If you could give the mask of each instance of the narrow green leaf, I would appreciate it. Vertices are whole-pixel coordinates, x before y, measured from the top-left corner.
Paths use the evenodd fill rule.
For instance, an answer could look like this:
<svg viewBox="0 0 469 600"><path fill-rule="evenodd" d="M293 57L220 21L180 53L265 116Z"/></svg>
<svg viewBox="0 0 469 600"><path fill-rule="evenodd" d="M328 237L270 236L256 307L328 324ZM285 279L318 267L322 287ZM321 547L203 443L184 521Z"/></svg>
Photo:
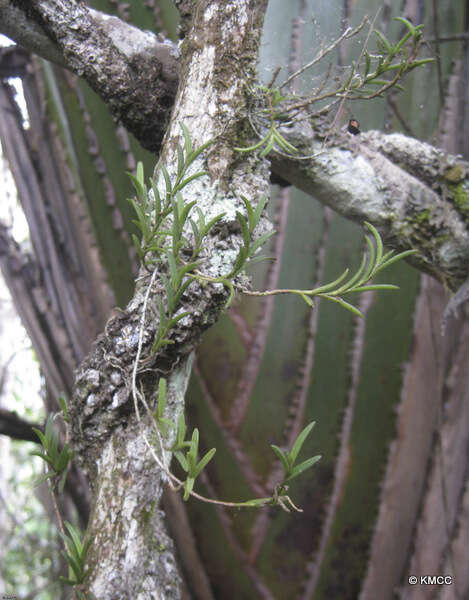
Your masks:
<svg viewBox="0 0 469 600"><path fill-rule="evenodd" d="M62 475L58 486L58 490L59 494L62 494L65 485L68 472L65 470Z"/></svg>
<svg viewBox="0 0 469 600"><path fill-rule="evenodd" d="M393 48L389 41L387 39L380 31L376 30L374 30L374 32L377 36L383 45L385 49L388 54L392 54Z"/></svg>
<svg viewBox="0 0 469 600"><path fill-rule="evenodd" d="M367 281L373 276L376 265L375 256L375 248L372 242L368 236L364 237L368 247L368 263L364 273L360 280L360 284Z"/></svg>
<svg viewBox="0 0 469 600"><path fill-rule="evenodd" d="M192 477L187 477L186 481L184 483L184 492L183 501L187 501L193 488L195 481L196 480Z"/></svg>
<svg viewBox="0 0 469 600"><path fill-rule="evenodd" d="M185 456L184 455L181 451L175 451L174 454L175 457L178 461L181 466L182 469L187 473L189 468L188 463Z"/></svg>
<svg viewBox="0 0 469 600"><path fill-rule="evenodd" d="M55 463L57 459L58 455L58 442L59 444L58 434L54 431L53 433L52 431L50 443L48 450L49 455L54 462Z"/></svg>
<svg viewBox="0 0 469 600"><path fill-rule="evenodd" d="M199 171L180 182L176 185L174 189L174 193L181 191L181 190L194 180L208 174L208 172L206 171Z"/></svg>
<svg viewBox="0 0 469 600"><path fill-rule="evenodd" d="M240 508L241 507L263 507L272 503L272 497L268 497L264 498L258 498L252 499L239 503Z"/></svg>
<svg viewBox="0 0 469 600"><path fill-rule="evenodd" d="M187 127L182 123L180 123L180 126L182 130L185 142L185 148L186 156L190 156L193 150L192 147L192 143L189 131Z"/></svg>
<svg viewBox="0 0 469 600"><path fill-rule="evenodd" d="M166 404L167 383L165 378L162 377L159 379L158 388L157 413L159 417L163 416Z"/></svg>
<svg viewBox="0 0 469 600"><path fill-rule="evenodd" d="M155 205L155 217L158 218L161 212L162 206L161 199L158 188L154 180L152 178L150 181L152 190L153 190Z"/></svg>
<svg viewBox="0 0 469 600"><path fill-rule="evenodd" d="M396 45L394 49L394 53L395 55L399 54L406 42L412 37L414 37L412 33L411 32L407 32Z"/></svg>
<svg viewBox="0 0 469 600"><path fill-rule="evenodd" d="M241 229L244 245L246 249L249 247L250 243L250 235L248 225L245 218L244 217L241 213L237 212L236 211L236 215Z"/></svg>
<svg viewBox="0 0 469 600"><path fill-rule="evenodd" d="M185 282L180 285L175 295L174 301L176 306L178 305L182 296L190 285L192 284L194 280L192 278L188 278ZM185 312L182 316L185 316L190 313ZM178 320L183 317L179 315L178 315Z"/></svg>
<svg viewBox="0 0 469 600"><path fill-rule="evenodd" d="M183 412L181 412L178 418L177 435L177 439L178 447L182 445L185 439L187 429Z"/></svg>
<svg viewBox="0 0 469 600"><path fill-rule="evenodd" d="M301 298L303 299L306 304L312 308L314 307L314 303L311 298L303 293L300 293Z"/></svg>
<svg viewBox="0 0 469 600"><path fill-rule="evenodd" d="M236 258L234 266L231 272L226 276L224 282L234 278L243 268L245 264L247 257L247 251L245 247L241 247L238 252L237 258Z"/></svg>
<svg viewBox="0 0 469 600"><path fill-rule="evenodd" d="M271 443L271 447L280 460L283 466L286 476L290 471L290 465L285 454L284 453L279 447Z"/></svg>
<svg viewBox="0 0 469 600"><path fill-rule="evenodd" d="M268 201L268 200L267 196L263 195L256 206L255 210L253 212L251 231L255 230L254 229L258 224L260 220L261 215Z"/></svg>
<svg viewBox="0 0 469 600"><path fill-rule="evenodd" d="M194 200L184 205L181 211L180 212L180 222L181 232L186 221L191 210L196 203L196 201Z"/></svg>
<svg viewBox="0 0 469 600"><path fill-rule="evenodd" d="M179 321L185 317L191 314L189 311L185 311L170 319L168 323L168 329L172 329L176 324ZM170 343L175 343L171 341Z"/></svg>
<svg viewBox="0 0 469 600"><path fill-rule="evenodd" d="M257 250L261 248L276 232L274 231L270 231L272 232L267 232L261 236L251 243L249 248L248 257L253 257Z"/></svg>
<svg viewBox="0 0 469 600"><path fill-rule="evenodd" d="M246 268L251 266L257 263L266 260L276 261L276 257L272 256L259 256L261 255L250 258L248 263L246 264Z"/></svg>
<svg viewBox="0 0 469 600"><path fill-rule="evenodd" d="M186 169L195 161L197 157L215 142L215 139L211 139L192 152L189 156L186 157Z"/></svg>
<svg viewBox="0 0 469 600"><path fill-rule="evenodd" d="M189 450L187 454L187 458L189 463L190 471L191 476L194 476L193 472L195 469L197 459L199 440L199 433L198 428L194 428L191 441L191 445Z"/></svg>
<svg viewBox="0 0 469 600"><path fill-rule="evenodd" d="M410 70L420 66L434 62L435 62L436 58L427 58L423 59L420 59L412 62L409 66L408 70Z"/></svg>
<svg viewBox="0 0 469 600"><path fill-rule="evenodd" d="M43 447L46 448L47 448L48 444L45 436L42 431L37 428L33 427L32 428L32 429L36 434L40 440Z"/></svg>
<svg viewBox="0 0 469 600"><path fill-rule="evenodd" d="M73 541L67 536L61 536L64 538L68 552L66 553L66 557L67 561L72 568L77 579L81 579L82 575L83 568L82 568L80 555Z"/></svg>
<svg viewBox="0 0 469 600"><path fill-rule="evenodd" d="M132 183L136 191L137 195L139 198L143 198L145 190L144 183L139 181L139 179L129 172L127 172L127 174L131 180Z"/></svg>
<svg viewBox="0 0 469 600"><path fill-rule="evenodd" d="M205 237L216 223L224 217L226 213L224 212L217 215L214 217L208 222L204 228L203 233L203 237Z"/></svg>
<svg viewBox="0 0 469 600"><path fill-rule="evenodd" d="M260 152L259 157L262 158L266 157L272 150L273 149L275 140L273 135L270 135L266 145L262 151Z"/></svg>
<svg viewBox="0 0 469 600"><path fill-rule="evenodd" d="M380 234L375 227L370 223L365 221L365 225L371 232L375 240L376 244L376 255L375 262L378 266L380 264L383 254L383 245Z"/></svg>
<svg viewBox="0 0 469 600"><path fill-rule="evenodd" d="M315 425L315 422L313 421L302 430L295 441L290 452L288 454L291 460L291 464L294 464L299 453L307 437Z"/></svg>
<svg viewBox="0 0 469 600"><path fill-rule="evenodd" d="M279 130L275 129L273 131L273 136L276 143L286 152L290 154L296 154L298 153L298 149L287 141L278 131Z"/></svg>
<svg viewBox="0 0 469 600"><path fill-rule="evenodd" d="M178 143L177 146L177 175L179 179L183 175L185 168L184 153L182 148Z"/></svg>
<svg viewBox="0 0 469 600"><path fill-rule="evenodd" d="M44 432L45 437L47 441L47 447L51 446L50 445L53 431L52 432L53 422L53 417L51 413L48 418L46 422L46 424Z"/></svg>
<svg viewBox="0 0 469 600"><path fill-rule="evenodd" d="M67 465L70 460L70 457L71 453L69 449L69 445L66 443L63 447L57 459L56 463L55 468L58 473L62 472Z"/></svg>
<svg viewBox="0 0 469 600"><path fill-rule="evenodd" d="M321 455L318 455L304 461L298 465L293 468L291 474L284 481L290 481L299 475L312 466L321 459Z"/></svg>
<svg viewBox="0 0 469 600"><path fill-rule="evenodd" d="M213 449L209 450L199 462L196 467L194 473L195 478L198 477L198 476L208 463L212 459L216 452L216 448L211 448Z"/></svg>
<svg viewBox="0 0 469 600"><path fill-rule="evenodd" d="M250 202L244 195L240 195L241 200L242 200L246 210L248 218L247 221L248 222L250 226L253 220L254 210Z"/></svg>
<svg viewBox="0 0 469 600"><path fill-rule="evenodd" d="M145 182L144 175L144 170L143 163L139 160L137 164L136 177L139 183L143 186L144 186L144 180Z"/></svg>
<svg viewBox="0 0 469 600"><path fill-rule="evenodd" d="M347 267L342 274L335 280L330 283L311 290L314 295L318 295L323 294L332 290L348 276L349 270Z"/></svg>
<svg viewBox="0 0 469 600"><path fill-rule="evenodd" d="M172 286L165 275L161 274L162 281L165 288L167 305L168 309L168 316L171 316L175 308L174 303L174 294Z"/></svg>
<svg viewBox="0 0 469 600"><path fill-rule="evenodd" d="M192 230L194 237L195 244L196 248L199 246L202 240L202 235L199 229L199 227L197 223L191 218L189 218L189 220Z"/></svg>
<svg viewBox="0 0 469 600"><path fill-rule="evenodd" d="M250 152L254 151L261 147L266 143L270 136L270 131L265 137L255 144L247 147L235 147L233 148L235 151L243 153Z"/></svg>
<svg viewBox="0 0 469 600"><path fill-rule="evenodd" d="M172 192L172 186L170 177L168 172L165 166L163 164L161 167L161 171L163 175L165 181L166 191L166 197L171 196Z"/></svg>
<svg viewBox="0 0 469 600"><path fill-rule="evenodd" d="M83 547L81 539L81 533L79 529L74 527L72 524L67 521L65 521L65 525L71 536L73 540L75 548L81 553L81 551Z"/></svg>
<svg viewBox="0 0 469 600"><path fill-rule="evenodd" d="M413 249L411 250L405 251L396 255L393 256L385 261L383 261L381 265L376 269L376 273L378 273L392 264L409 256L413 255L417 253L417 250Z"/></svg>
<svg viewBox="0 0 469 600"><path fill-rule="evenodd" d="M365 78L368 74L371 66L371 58L370 54L366 51L364 52L365 60L365 67L364 74Z"/></svg>
<svg viewBox="0 0 469 600"><path fill-rule="evenodd" d="M51 465L53 465L53 462L47 454L43 453L38 450L32 450L34 451L30 451L29 454L31 456L37 456L39 457L46 462Z"/></svg>
<svg viewBox="0 0 469 600"><path fill-rule="evenodd" d="M398 21L405 25L409 31L410 35L414 35L416 29L410 21L403 17L399 16L398 17L394 17L393 20Z"/></svg>
<svg viewBox="0 0 469 600"><path fill-rule="evenodd" d="M63 414L64 419L65 421L68 415L67 405L66 401L65 396L61 394L61 395L58 396L58 402Z"/></svg>
<svg viewBox="0 0 469 600"><path fill-rule="evenodd" d="M71 586L75 586L77 583L77 581L76 580L72 580L61 575L59 575L59 580Z"/></svg>
<svg viewBox="0 0 469 600"><path fill-rule="evenodd" d="M365 253L362 258L362 261L359 268L356 273L352 276L350 280L340 287L334 290L330 293L334 293L335 295L339 295L346 292L353 287L360 278L365 268L367 257Z"/></svg>
<svg viewBox="0 0 469 600"><path fill-rule="evenodd" d="M332 301L337 303L351 312L357 316L363 318L363 315L360 310L353 305L349 303L342 299L343 298L333 296L320 294L321 297L324 297Z"/></svg>
<svg viewBox="0 0 469 600"><path fill-rule="evenodd" d="M357 287L350 291L357 292L361 292L381 290L398 290L399 286L392 284L369 284L371 285L366 285Z"/></svg>

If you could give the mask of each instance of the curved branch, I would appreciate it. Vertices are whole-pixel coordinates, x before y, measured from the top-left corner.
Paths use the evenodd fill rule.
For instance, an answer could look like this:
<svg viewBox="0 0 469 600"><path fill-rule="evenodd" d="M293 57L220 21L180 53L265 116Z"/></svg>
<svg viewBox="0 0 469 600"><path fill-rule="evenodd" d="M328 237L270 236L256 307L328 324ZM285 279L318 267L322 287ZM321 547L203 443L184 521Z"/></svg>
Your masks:
<svg viewBox="0 0 469 600"><path fill-rule="evenodd" d="M384 134L375 130L361 135L359 140L345 133L329 139L331 146L323 147L314 130L303 125L301 143L302 149L309 148L313 158L306 160L297 160L273 153L271 159L273 171L289 182L315 197L346 217L359 222L369 221L377 227L385 243L399 250L418 249L418 254L409 261L418 268L432 275L455 291L469 275L469 164L458 157L401 134ZM282 131L282 135L291 143L298 146L298 133Z"/></svg>
<svg viewBox="0 0 469 600"><path fill-rule="evenodd" d="M8 37L27 50L61 66L67 66L61 51L56 42L49 37L41 26L27 15L26 11L19 6L16 6L8 0L0 0L0 33Z"/></svg>
<svg viewBox="0 0 469 600"><path fill-rule="evenodd" d="M362 134L360 144L344 135L329 136L328 147L324 148L317 131L303 121L299 145L315 155L311 161L297 161L273 154L272 167L275 175L314 195L348 218L360 221L368 220L378 228L385 242L402 250L416 247L420 255L411 262L452 288L456 290L469 274L467 222L469 218L468 199L469 187L467 164L455 157L417 141L400 135L385 135L377 132ZM48 41L60 48L67 66L84 77L109 105L114 115L124 123L146 149L158 150L168 119L169 110L174 100L178 56L170 42L160 43L150 32L142 32L116 18L92 11L76 0L35 0L31 2L0 0L0 16L9 16L5 23L11 23L18 10L33 33L39 30ZM299 131L281 131L285 139L294 145L298 144ZM32 33L25 43L34 49L35 38Z"/></svg>
<svg viewBox="0 0 469 600"><path fill-rule="evenodd" d="M114 117L125 125L139 140L146 149L158 151L169 120L169 113L174 101L177 84L178 49L171 41L160 41L152 32L139 30L121 20L90 9L77 0L0 0L0 31L28 49L71 70L84 78L109 106Z"/></svg>

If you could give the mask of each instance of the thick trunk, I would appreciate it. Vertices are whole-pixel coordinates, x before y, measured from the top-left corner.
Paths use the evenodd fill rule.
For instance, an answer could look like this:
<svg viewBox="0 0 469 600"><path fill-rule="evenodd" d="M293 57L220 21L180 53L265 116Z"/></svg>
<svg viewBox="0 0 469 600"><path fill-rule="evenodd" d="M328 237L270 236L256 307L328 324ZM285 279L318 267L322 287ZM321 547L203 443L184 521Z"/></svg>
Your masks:
<svg viewBox="0 0 469 600"><path fill-rule="evenodd" d="M190 372L190 353L197 343L203 330L215 322L227 298L227 293L221 284L204 286L194 282L183 296L180 310L190 313L171 330L169 337L175 343L153 356L150 347L158 327L158 300L164 288L160 276L167 267L161 262L154 284L142 270L135 295L123 313L111 320L77 373L76 386L71 408L73 442L89 474L94 494L94 503L89 528L93 541L89 561L94 568L89 588L102 600L120 597L177 597L176 574L166 538L161 532L161 518L157 509L165 476L153 459L144 439L152 439L152 425L145 416L139 422L134 410L132 375L140 338L142 366L137 371L136 388L145 392L147 403L153 408L159 377L164 374L168 380L169 392L166 416L175 422L183 407L184 394ZM245 212L238 194L243 194L254 206L268 190L268 171L265 164L251 157L241 162L231 148L243 116L246 74L254 73L261 28L266 1L234 1L222 4L207 0L199 5L183 54L180 85L172 118L162 150L162 159L172 175L176 169L176 141L181 142L181 122L189 129L194 147L215 138L217 143L193 167L196 172L206 165L210 174L194 182L183 191L186 203L196 199L207 220L224 211L223 220L206 242L201 271L217 278L231 270L242 242L235 211ZM161 456L157 445L155 451L167 467L170 460L169 452ZM268 224L262 220L259 229L265 230Z"/></svg>

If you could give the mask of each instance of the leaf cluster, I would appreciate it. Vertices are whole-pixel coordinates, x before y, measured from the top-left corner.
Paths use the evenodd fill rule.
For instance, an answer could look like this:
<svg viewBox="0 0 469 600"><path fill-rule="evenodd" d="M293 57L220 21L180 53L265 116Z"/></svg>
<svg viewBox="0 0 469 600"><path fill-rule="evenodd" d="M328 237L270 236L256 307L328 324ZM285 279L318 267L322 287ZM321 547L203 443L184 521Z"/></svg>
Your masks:
<svg viewBox="0 0 469 600"><path fill-rule="evenodd" d="M288 142L280 133L277 126L277 120L284 117L285 111L280 108L280 113L276 109L285 101L290 97L281 94L279 89L261 85L255 87L257 97L262 97L268 108L263 110L264 115L267 114L269 118L269 126L266 134L256 143L250 146L244 147L235 147L234 150L243 153L253 152L261 148L259 155L260 158L264 158L273 150L282 151L289 155L293 155L298 153L298 149Z"/></svg>
<svg viewBox="0 0 469 600"><path fill-rule="evenodd" d="M213 141L209 141L195 150L187 128L181 124L185 146L177 145L177 172L173 182L166 167L162 164L159 169L165 186L165 192L161 195L155 180L150 179L150 187L146 187L143 165L138 163L136 175L129 174L138 196L130 200L135 211L137 218L134 222L141 231L141 240L134 235L134 240L140 260L148 268L159 261L161 266L161 279L165 293L165 301L158 299L159 324L152 346L152 354L164 346L173 343L168 337L169 332L188 312L177 312L183 295L194 280L223 284L230 292L227 307L231 304L234 294L233 279L245 268L248 261L252 261L254 255L273 233L265 233L253 242L253 233L259 222L263 210L268 200L264 196L254 209L246 197L241 197L246 208L247 218L237 211L237 218L242 234L243 244L239 250L232 270L226 275L219 278L210 278L199 271L204 242L217 223L224 217L225 213L220 213L207 222L204 214L195 201L185 202L182 191L190 182L206 174L203 170L188 176L188 170L195 160ZM192 218L193 211L197 214L197 218Z"/></svg>
<svg viewBox="0 0 469 600"><path fill-rule="evenodd" d="M381 95L388 89L393 86L400 90L404 89L397 82L406 74L416 68L434 61L434 58L417 59L422 42L424 24L414 26L408 20L402 17L397 17L393 20L401 22L408 31L393 45L380 30L373 30L377 38L378 54L371 54L365 50L364 57L363 72L356 78L357 68L352 62L349 78L343 90L349 90L349 99L370 99ZM385 74L391 75L392 79L382 79Z"/></svg>
<svg viewBox="0 0 469 600"><path fill-rule="evenodd" d="M357 271L346 281L349 271L349 267L335 280L327 284L309 290L299 289L284 289L268 290L264 292L257 292L244 290L245 295L262 296L282 294L295 294L300 296L310 307L314 307L313 297L320 297L337 303L358 316L364 317L359 309L348 301L344 300L343 296L353 293L382 290L391 290L400 289L394 284L378 284L370 283L373 278L386 268L396 262L416 253L416 250L409 250L396 254L391 250L384 253L383 244L379 233L372 224L365 221L365 225L373 236L366 236L367 251L363 255L361 263Z"/></svg>
<svg viewBox="0 0 469 600"><path fill-rule="evenodd" d="M185 440L185 436L187 430L183 414L178 418L178 425L177 429L176 440L171 449L182 468L187 475L184 484L184 494L183 499L187 500L191 494L196 479L214 456L216 449L212 448L198 461L199 432L197 428L194 429L190 440Z"/></svg>
<svg viewBox="0 0 469 600"><path fill-rule="evenodd" d="M60 494L63 490L66 480L68 469L74 455L74 451L70 449L69 443L65 443L59 452L59 435L57 429L53 429L53 422L54 418L51 413L47 420L44 432L37 428L32 428L38 437L42 445L43 451L36 450L29 453L38 456L48 465L48 471L37 480L37 483L50 479L58 480L58 490Z"/></svg>
<svg viewBox="0 0 469 600"><path fill-rule="evenodd" d="M395 254L393 249L384 253L383 244L379 233L372 224L365 222L365 226L370 230L373 240L369 236L365 237L368 252L364 253L360 266L354 275L347 281L343 283L349 273L348 267L335 281L304 293L299 293L308 305L313 305L311 296L323 297L339 304L358 316L363 317L362 313L353 305L345 301L342 297L347 294L370 291L400 289L394 284L374 284L368 283L380 272L394 263L416 253L416 250L410 250Z"/></svg>
<svg viewBox="0 0 469 600"><path fill-rule="evenodd" d="M199 433L197 428L193 431L191 440L186 440L187 427L185 421L183 413L181 413L178 419L177 424L170 420L164 417L164 413L166 405L167 384L165 378L160 378L159 382L157 406L153 416L157 427L160 433L166 437L170 428L176 429L176 437L174 443L169 449L174 455L186 474L186 478L183 483L184 491L184 500L188 499L192 491L196 479L215 454L216 449L214 448L207 452L199 462L197 461L199 440Z"/></svg>
<svg viewBox="0 0 469 600"><path fill-rule="evenodd" d="M149 186L146 185L143 166L142 162L138 162L136 175L128 173L137 194L136 198L128 199L135 211L137 219L133 221L141 233L141 240L134 234L133 239L140 261L147 266L154 264L156 260L165 250L167 236L172 237L173 251L178 245L182 246L182 228L194 203L186 206L183 201L181 192L190 182L207 174L205 170L188 175L188 170L201 153L212 144L212 139L194 150L187 126L181 124L184 140L184 148L178 143L177 150L177 171L174 183L165 165L160 165L158 172L163 178L165 190L161 195L157 185L158 177L149 179ZM165 229L169 215L174 216L172 229Z"/></svg>
<svg viewBox="0 0 469 600"><path fill-rule="evenodd" d="M69 567L69 578L60 576L60 580L70 585L75 586L83 584L85 580L90 573L92 569L85 569L85 565L87 554L92 542L91 538L85 542L82 541L83 536L79 529L70 524L68 521L65 521L65 525L70 535L63 533L60 534L64 541L66 547L68 551L64 551L63 553ZM83 599L90 598L83 591L76 590L78 597Z"/></svg>
<svg viewBox="0 0 469 600"><path fill-rule="evenodd" d="M288 77L279 87L272 87L280 69L276 71L273 79L268 86L256 85L249 88L252 107L249 116L251 127L259 138L258 142L249 146L235 148L237 152L245 153L260 150L259 155L262 159L272 151L297 159L310 158L309 156L300 157L298 149L285 139L279 131L279 125L292 125L295 121L305 118L304 110L308 109L306 114L308 119L313 119L326 114L336 105L347 100L370 99L383 95L390 88L403 89L399 83L405 75L415 69L435 60L431 58L418 58L423 39L423 25L415 26L402 16L394 18L405 26L406 32L394 45L378 29L372 29L365 43L365 47L357 61L352 61L342 77L331 78L331 64L319 85L305 98L282 94L281 90L296 77L319 63L344 40L354 36L362 29L366 19L354 30L348 29L334 42L328 48L321 50L313 60ZM365 48L372 32L376 35L377 49L372 53Z"/></svg>
<svg viewBox="0 0 469 600"><path fill-rule="evenodd" d="M158 395L156 410L152 415L159 433L166 437L170 429L174 429L176 433L173 444L168 449L175 457L186 475L184 481L180 482L184 490L183 500L187 500L193 492L194 485L197 478L212 459L216 452L215 448L211 449L198 461L199 441L199 432L197 428L193 430L191 438L187 438L187 427L183 413L180 414L177 423L164 417L166 402L167 384L165 379L161 378L159 382ZM286 494L288 488L287 484L293 479L315 464L321 457L315 456L296 465L296 460L306 439L315 424L314 421L304 428L295 441L290 451L283 451L278 446L272 445L273 450L280 460L283 466L285 474L283 480L276 488L272 496L265 498L257 498L241 502L214 502L235 507L260 507L268 505L279 505L288 511L288 504L298 510ZM203 499L200 495L196 496Z"/></svg>
<svg viewBox="0 0 469 600"><path fill-rule="evenodd" d="M228 308L232 303L234 296L234 287L232 283L235 277L241 273L248 266L266 258L259 256L254 257L257 251L274 235L273 231L264 233L255 240L253 240L254 231L259 223L262 213L268 200L266 196L262 197L255 208L251 204L247 198L241 195L242 200L246 209L247 218L237 211L236 216L241 230L242 238L242 244L239 250L232 269L228 274L222 277L217 280L227 287L230 293L226 306Z"/></svg>
<svg viewBox="0 0 469 600"><path fill-rule="evenodd" d="M284 451L276 445L271 444L272 449L281 461L284 471L284 478L280 486L282 487L296 477L308 469L320 460L321 456L317 455L303 461L297 465L294 464L302 447L308 436L316 422L312 422L304 428L298 436L290 451Z"/></svg>

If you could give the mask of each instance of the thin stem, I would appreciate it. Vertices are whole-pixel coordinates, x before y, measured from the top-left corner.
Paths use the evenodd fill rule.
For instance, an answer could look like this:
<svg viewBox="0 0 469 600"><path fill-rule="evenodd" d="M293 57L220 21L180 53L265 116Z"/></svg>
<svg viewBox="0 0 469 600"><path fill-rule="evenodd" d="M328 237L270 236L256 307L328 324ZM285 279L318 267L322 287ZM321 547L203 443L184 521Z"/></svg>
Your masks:
<svg viewBox="0 0 469 600"><path fill-rule="evenodd" d="M155 268L152 275L147 289L145 294L141 317L137 353L132 372L132 395L134 402L134 406L138 421L140 421L140 416L138 404L136 385L136 377L138 365L142 348L143 338L143 333L145 322L146 311L150 293L157 274L157 269Z"/></svg>
<svg viewBox="0 0 469 600"><path fill-rule="evenodd" d="M63 524L63 521L59 510L56 498L55 493L52 486L54 484L50 484L50 492L52 500L52 501L58 522L59 528L63 536L66 536Z"/></svg>
<svg viewBox="0 0 469 600"><path fill-rule="evenodd" d="M365 16L359 26L352 30L351 27L347 28L341 36L337 39L329 46L324 50L319 53L313 60L302 67L291 75L281 84L280 89L281 89L287 85L295 78L300 75L305 71L319 62L328 54L338 46L344 39L348 39L356 35L363 27L368 20L368 16Z"/></svg>

